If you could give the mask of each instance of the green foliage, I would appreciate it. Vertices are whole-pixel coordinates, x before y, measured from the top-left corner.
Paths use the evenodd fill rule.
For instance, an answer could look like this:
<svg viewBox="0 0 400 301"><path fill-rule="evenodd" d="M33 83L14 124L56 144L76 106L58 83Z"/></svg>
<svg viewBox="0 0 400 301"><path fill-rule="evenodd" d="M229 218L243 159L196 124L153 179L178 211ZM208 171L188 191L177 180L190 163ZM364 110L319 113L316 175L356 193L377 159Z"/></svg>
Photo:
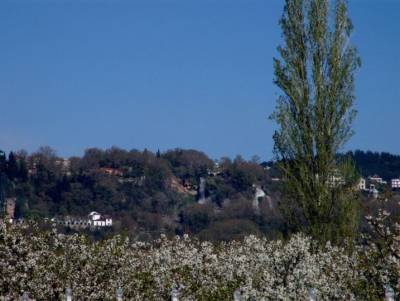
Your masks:
<svg viewBox="0 0 400 301"><path fill-rule="evenodd" d="M18 174L18 178L23 182L24 182L28 181L29 177L28 169L27 164L25 159L24 159L20 161Z"/></svg>
<svg viewBox="0 0 400 301"><path fill-rule="evenodd" d="M13 152L10 152L7 165L7 175L10 180L12 180L17 177L19 172L19 168L18 163L15 156Z"/></svg>
<svg viewBox="0 0 400 301"><path fill-rule="evenodd" d="M15 209L14 218L15 218L19 219L24 217L26 214L27 209L26 205L26 201L25 201L24 197L20 196L17 199Z"/></svg>
<svg viewBox="0 0 400 301"><path fill-rule="evenodd" d="M173 173L183 180L189 181L193 183L197 183L199 177L206 176L209 170L213 169L213 161L205 154L201 152L194 150L187 150L177 149L168 151L161 156L171 164Z"/></svg>
<svg viewBox="0 0 400 301"><path fill-rule="evenodd" d="M84 218L89 212L95 211L112 216L114 221L112 231L126 234L136 239L152 239L164 233L170 236L186 232L198 234L216 221L233 219L248 220L254 222L255 227L261 227L251 205L254 192L253 184L267 186L268 177L264 169L255 161L247 161L239 157L234 160L221 160L220 167L216 167L215 163L203 153L193 150L178 149L156 154L146 150L142 152L137 150L128 151L115 147L104 150L93 148L87 150L82 158L74 157L67 160L58 157L53 149L44 146L40 150L30 155L25 152L11 153L9 159L5 158L4 182L4 197L17 197L15 218L35 218L39 219L56 217L61 219L68 217ZM205 194L209 201L205 206L195 203L198 198L199 177L206 179ZM97 238L110 234L104 230L90 233ZM244 225L243 231L247 231L247 223L238 223ZM238 234L241 230L234 225L235 230ZM9 172L11 166L17 172ZM228 202L236 206L225 206Z"/></svg>
<svg viewBox="0 0 400 301"><path fill-rule="evenodd" d="M239 157L233 160L222 158L216 166L204 154L191 151L179 150L170 151L159 156L148 151L127 151L115 148L107 150L89 149L82 158L75 157L69 159L71 165L67 169L60 163L64 159L54 156L54 152L47 148L30 155L19 152L15 157L20 170L11 182L5 172L3 176L3 197L16 198L15 218L35 218L39 219L57 217L62 219L67 216L82 218L92 211L113 216L113 227L109 230L114 233L123 233L135 239L153 239L164 233L169 236L185 233L195 234L205 239L216 240L227 240L239 238L246 234L264 234L271 238L282 237L282 233L285 229L284 219L277 205L281 197L283 181L277 182L271 181L271 176L276 176L275 164L269 162L271 169L266 170L254 160L247 161ZM332 191L332 198L341 203L340 207L348 213L355 209L352 205L357 195L350 184ZM195 175L206 178L205 193L208 201L205 205L197 204L199 179ZM270 197L259 202L259 210L255 210L252 203L255 191L254 184L262 188ZM331 229L331 236L339 236L353 228L343 229L340 225L345 224L341 219L347 216L337 212L337 227ZM356 178L345 172L345 159L340 165L348 184L354 182ZM90 234L97 239L109 235L109 231L101 230ZM350 189L354 196L350 198L342 198ZM112 174L105 173L105 168L118 173ZM345 222L352 226L355 219ZM315 231L326 229L318 226ZM10 165L6 159L5 166Z"/></svg>
<svg viewBox="0 0 400 301"><path fill-rule="evenodd" d="M329 240L337 241L343 238L343 234L351 236L355 229L357 214L357 202L350 190L354 183L348 164L342 164L336 160L336 154L352 134L351 125L355 115L353 107L354 98L354 72L361 65L355 49L349 42L352 26L348 17L346 2L341 0L331 2L327 0L286 0L283 16L280 22L284 40L284 45L278 48L280 59L274 59L275 83L284 92L278 100L276 111L272 117L278 124L279 128L274 136L275 148L286 182L286 196L282 203L286 212L287 220L295 230L304 225L309 232L324 241ZM329 184L333 176L342 177L346 183L339 188Z"/></svg>
<svg viewBox="0 0 400 301"><path fill-rule="evenodd" d="M214 215L212 206L208 205L193 204L193 205L188 206L182 211L181 216L182 227L183 226L186 233L190 233L197 234L202 230L208 227L212 220Z"/></svg>
<svg viewBox="0 0 400 301"><path fill-rule="evenodd" d="M200 233L199 232L199 236L202 240L213 241L222 241L239 240L243 239L247 235L262 235L257 225L253 222L247 219L226 219L228 220L216 221L207 228Z"/></svg>
<svg viewBox="0 0 400 301"><path fill-rule="evenodd" d="M6 172L7 164L7 160L6 155L4 151L0 150L0 173L5 172Z"/></svg>
<svg viewBox="0 0 400 301"><path fill-rule="evenodd" d="M234 186L229 183L225 178L221 177L213 177L209 179L208 178L206 188L208 194L213 196L214 200L218 205L222 205L223 201L232 197L237 193L237 191Z"/></svg>
<svg viewBox="0 0 400 301"><path fill-rule="evenodd" d="M376 174L380 176L384 179L388 181L392 179L400 177L400 156L384 152L380 153L377 152L356 150L357 151L345 153L346 155L351 156L356 165L358 172L365 177L371 176Z"/></svg>

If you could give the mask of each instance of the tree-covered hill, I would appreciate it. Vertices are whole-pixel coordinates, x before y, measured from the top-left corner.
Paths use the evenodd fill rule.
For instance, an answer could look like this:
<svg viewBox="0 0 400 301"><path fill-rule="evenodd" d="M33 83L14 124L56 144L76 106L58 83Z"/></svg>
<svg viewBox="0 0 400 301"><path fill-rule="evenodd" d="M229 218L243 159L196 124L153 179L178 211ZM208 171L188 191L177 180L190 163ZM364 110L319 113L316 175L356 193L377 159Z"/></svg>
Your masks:
<svg viewBox="0 0 400 301"><path fill-rule="evenodd" d="M267 194L273 196L276 191L276 183L272 183L267 171L259 162L247 161L239 156L233 160L226 158L214 161L200 151L176 149L164 152L153 153L149 151L125 150L115 147L105 150L95 148L87 149L82 157L60 158L50 147L43 147L31 154L22 151L0 156L0 163L2 200L15 203L14 218L31 217L41 219L47 218L86 217L89 212L96 211L113 217L113 231L124 231L136 238L145 238L157 237L161 232L172 235L185 232L211 239L230 238L251 233L256 234L268 231L272 220L276 228L278 223L274 220L266 217L273 214L274 208L270 197L264 197L260 204L254 207L254 198L256 187L264 189Z"/></svg>
<svg viewBox="0 0 400 301"><path fill-rule="evenodd" d="M240 237L246 234L265 234L272 237L284 232L284 223L278 209L281 190L278 171L274 162L262 163L255 159L248 161L239 156L234 159L225 158L215 161L200 151L177 149L155 154L147 150L125 150L115 147L104 150L93 148L86 150L82 157L60 158L50 147L43 147L31 155L24 151L0 153L0 196L2 212L6 212L5 201L15 203L14 218L57 218L62 219L67 217L86 218L89 212L96 211L114 218L112 231L126 233L134 238L147 239L159 236L162 232L170 235L187 233L211 240L228 239ZM400 156L358 151L350 153L363 176L378 174L386 179L400 176ZM255 196L257 189L266 194L257 200Z"/></svg>
<svg viewBox="0 0 400 301"><path fill-rule="evenodd" d="M384 180L389 181L392 179L400 177L400 155L396 155L385 152L378 152L355 150L357 151L351 152L346 153L351 156L355 163L357 167L359 172L365 177L371 176L376 174L383 178Z"/></svg>

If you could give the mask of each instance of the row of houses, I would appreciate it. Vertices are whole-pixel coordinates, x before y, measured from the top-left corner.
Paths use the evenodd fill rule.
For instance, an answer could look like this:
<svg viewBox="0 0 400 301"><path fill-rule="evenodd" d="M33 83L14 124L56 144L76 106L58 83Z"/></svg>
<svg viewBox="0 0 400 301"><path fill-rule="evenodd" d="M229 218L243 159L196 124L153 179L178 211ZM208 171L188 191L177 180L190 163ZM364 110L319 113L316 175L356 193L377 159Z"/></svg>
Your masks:
<svg viewBox="0 0 400 301"><path fill-rule="evenodd" d="M78 218L72 217L44 219L45 222L49 222L53 224L64 226L72 228L92 228L90 229L97 228L110 227L113 225L113 221L111 217L102 215L95 211L94 211L89 214L87 218ZM14 218L15 204L15 200L10 199L7 205L6 220L10 223L21 223L25 222L23 218Z"/></svg>
<svg viewBox="0 0 400 301"><path fill-rule="evenodd" d="M97 173L102 174L109 176L116 177L120 183L132 183L141 186L145 180L145 176L135 177L124 177L124 171L121 169L109 167L100 167L95 170ZM70 176L71 174L71 163L69 159L58 159L53 162L58 166L60 171L65 175ZM37 168L38 164L37 160L31 160L28 164L28 171L29 175L33 176L37 174ZM131 171L131 166L127 171Z"/></svg>
<svg viewBox="0 0 400 301"><path fill-rule="evenodd" d="M94 211L90 213L86 219L69 217L62 219L52 218L50 221L53 223L73 228L84 228L111 227L113 223L113 221L111 217L101 215L101 214L95 211Z"/></svg>
<svg viewBox="0 0 400 301"><path fill-rule="evenodd" d="M377 199L379 195L379 190L377 189L381 186L385 186L389 183L380 177L376 175L366 178L360 178L357 187L360 191L365 191L369 193L369 195ZM345 180L343 179L337 171L328 179L328 185L331 187L337 187L345 184ZM398 179L391 179L390 185L393 190L397 190L400 189L400 178Z"/></svg>
<svg viewBox="0 0 400 301"><path fill-rule="evenodd" d="M54 160L54 163L59 169L62 173L68 176L71 175L71 162L69 159L63 158L59 158ZM28 174L32 176L37 174L38 170L38 166L40 161L40 159L36 157L31 157L27 160L28 168ZM21 158L21 160L23 159L25 158Z"/></svg>
<svg viewBox="0 0 400 301"><path fill-rule="evenodd" d="M372 176L368 177L368 181L371 183L381 185L388 185L388 182L384 180L380 177L377 175ZM397 179L391 179L390 183L390 187L393 189L400 189L400 178L395 178ZM361 177L359 185L360 190L366 190L367 180Z"/></svg>
<svg viewBox="0 0 400 301"><path fill-rule="evenodd" d="M359 181L358 187L361 191L365 191L369 192L369 194L375 198L378 198L379 194L379 192L377 188L379 186L387 186L388 182L384 180L380 177L376 175L372 176L371 176L366 179L362 177ZM391 189L396 190L400 189L400 179L393 179L390 181L390 185ZM369 185L366 184L368 183Z"/></svg>

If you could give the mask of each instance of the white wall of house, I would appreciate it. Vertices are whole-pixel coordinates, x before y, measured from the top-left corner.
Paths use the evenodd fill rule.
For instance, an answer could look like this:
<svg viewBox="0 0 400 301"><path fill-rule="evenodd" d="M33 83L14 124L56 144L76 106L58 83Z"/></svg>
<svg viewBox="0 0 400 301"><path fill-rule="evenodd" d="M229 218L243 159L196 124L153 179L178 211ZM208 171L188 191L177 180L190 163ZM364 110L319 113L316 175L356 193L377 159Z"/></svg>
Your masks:
<svg viewBox="0 0 400 301"><path fill-rule="evenodd" d="M361 190L366 190L366 180L363 178L362 177L359 181L358 188Z"/></svg>
<svg viewBox="0 0 400 301"><path fill-rule="evenodd" d="M100 220L101 216L100 214L94 211L89 214L89 219L94 220L92 221Z"/></svg>
<svg viewBox="0 0 400 301"><path fill-rule="evenodd" d="M400 179L392 179L391 182L391 187L394 189L400 189Z"/></svg>

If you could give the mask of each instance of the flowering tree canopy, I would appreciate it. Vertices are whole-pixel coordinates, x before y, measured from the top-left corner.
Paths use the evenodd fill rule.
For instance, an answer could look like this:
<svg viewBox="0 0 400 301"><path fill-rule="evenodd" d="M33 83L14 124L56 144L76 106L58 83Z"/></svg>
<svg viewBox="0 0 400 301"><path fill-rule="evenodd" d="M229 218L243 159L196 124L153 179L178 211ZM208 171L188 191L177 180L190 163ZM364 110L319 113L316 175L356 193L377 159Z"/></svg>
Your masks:
<svg viewBox="0 0 400 301"><path fill-rule="evenodd" d="M216 244L198 241L185 236L168 239L164 236L152 243L132 242L119 236L103 241L94 242L81 235L63 235L54 230L46 231L39 230L34 224L10 225L2 223L0 234L0 296L16 299L25 292L29 292L30 297L39 300L61 299L67 287L71 286L75 299L102 300L114 300L116 290L121 287L127 300L170 300L172 291L178 291L179 300L232 300L234 292L239 289L242 293L242 300L306 300L310 288L315 288L321 300L341 300L360 299L358 288L365 287L373 274L365 259L376 250L375 246L365 247L350 253L341 248L328 244L323 248L318 247L311 239L300 234L295 235L288 241L271 241L253 236L249 236L242 240ZM374 269L375 275L387 275L376 279L377 294L383 294L383 285L399 277L399 259L393 255L388 255Z"/></svg>

